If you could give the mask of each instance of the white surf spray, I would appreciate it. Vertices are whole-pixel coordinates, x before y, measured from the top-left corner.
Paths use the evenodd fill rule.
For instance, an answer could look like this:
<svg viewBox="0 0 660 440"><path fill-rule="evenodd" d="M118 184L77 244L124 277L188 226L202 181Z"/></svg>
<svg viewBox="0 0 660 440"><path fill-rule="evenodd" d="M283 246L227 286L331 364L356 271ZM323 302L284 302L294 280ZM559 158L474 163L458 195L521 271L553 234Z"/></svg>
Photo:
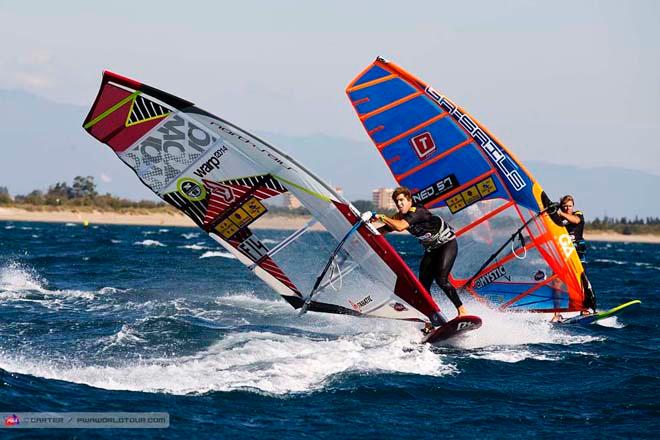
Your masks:
<svg viewBox="0 0 660 440"><path fill-rule="evenodd" d="M56 307L60 303L59 299L76 298L94 299L96 295L92 292L77 290L48 290L48 281L37 273L33 269L15 262L13 262L6 266L0 269L0 299L15 299L26 300L32 293L39 293L54 301L45 301L43 302L46 307Z"/></svg>
<svg viewBox="0 0 660 440"><path fill-rule="evenodd" d="M406 350L409 340L385 335L363 336L359 338L349 337L321 340L313 340L300 336L283 335L266 332L246 332L232 334L205 350L192 356L144 361L120 367L89 365L60 365L49 360L27 359L0 353L0 368L18 373L84 384L104 389L170 393L175 394L205 393L215 391L252 390L273 394L284 394L319 390L337 374L347 373L394 372L440 376L456 373L456 367L428 349ZM129 331L116 338L133 338Z"/></svg>
<svg viewBox="0 0 660 440"><path fill-rule="evenodd" d="M569 346L589 343L604 340L603 336L575 335L570 333L570 329L566 329L551 323L547 314L516 312L501 312L472 301L466 301L466 306L470 312L482 318L483 323L481 328L470 332L448 341L443 345L469 350L468 357L506 362L518 362L528 359L555 361L562 359L562 351L550 350L537 346L549 344Z"/></svg>

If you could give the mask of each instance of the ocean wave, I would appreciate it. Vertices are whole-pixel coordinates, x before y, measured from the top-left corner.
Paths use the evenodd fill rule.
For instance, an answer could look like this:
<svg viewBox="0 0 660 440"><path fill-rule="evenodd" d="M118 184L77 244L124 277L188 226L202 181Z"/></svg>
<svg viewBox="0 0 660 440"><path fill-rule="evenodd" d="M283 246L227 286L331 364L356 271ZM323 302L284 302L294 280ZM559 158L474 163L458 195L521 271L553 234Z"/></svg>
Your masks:
<svg viewBox="0 0 660 440"><path fill-rule="evenodd" d="M529 359L544 361L556 361L562 358L561 354L541 351L536 352L531 350L506 348L502 349L498 348L491 351L482 351L478 353L470 353L468 357L476 359L490 360L508 363L517 363Z"/></svg>
<svg viewBox="0 0 660 440"><path fill-rule="evenodd" d="M195 232L191 233L187 233L181 234L182 237L189 240L200 236L200 233L198 232Z"/></svg>
<svg viewBox="0 0 660 440"><path fill-rule="evenodd" d="M105 337L101 339L100 343L103 347L100 351L106 351L118 346L127 346L144 343L145 339L140 334L134 327L128 324L123 324L120 330L116 334Z"/></svg>
<svg viewBox="0 0 660 440"><path fill-rule="evenodd" d="M99 289L98 293L102 295L110 294L125 293L130 291L133 289L127 288L129 289L125 289L113 287L104 287L100 289Z"/></svg>
<svg viewBox="0 0 660 440"><path fill-rule="evenodd" d="M660 270L660 267L659 267L647 262L635 262L634 264L639 267L642 267L651 269Z"/></svg>
<svg viewBox="0 0 660 440"><path fill-rule="evenodd" d="M231 259L236 259L236 257L232 254L228 252L218 251L207 251L199 257L201 259L206 258L219 257Z"/></svg>
<svg viewBox="0 0 660 440"><path fill-rule="evenodd" d="M42 298L55 297L55 299L69 298L75 298L94 299L96 295L92 292L80 290L49 290L47 280L39 275L34 270L22 265L18 263L13 262L6 266L0 269L0 298L9 299L23 299L30 298L33 293L44 295ZM52 306L48 300L43 303L47 307ZM53 306L58 306L54 302Z"/></svg>
<svg viewBox="0 0 660 440"><path fill-rule="evenodd" d="M134 245L150 246L165 247L166 247L166 245L156 240L153 240L147 239L142 241L136 242L134 242Z"/></svg>
<svg viewBox="0 0 660 440"><path fill-rule="evenodd" d="M205 243L201 242L203 243L198 243L190 245L177 246L179 247L177 248L196 250L200 250L211 249L207 246L204 246Z"/></svg>
<svg viewBox="0 0 660 440"><path fill-rule="evenodd" d="M155 231L151 230L145 231L142 232L143 235L151 235L165 233L169 232L169 229L162 228Z"/></svg>
<svg viewBox="0 0 660 440"><path fill-rule="evenodd" d="M602 263L606 263L620 265L625 265L629 263L627 262L618 260L606 259L594 259L593 262Z"/></svg>
<svg viewBox="0 0 660 440"><path fill-rule="evenodd" d="M0 353L0 368L17 373L84 384L104 389L176 394L201 394L216 391L244 390L276 395L323 390L338 373L386 372L441 376L456 374L456 366L425 347L414 350L407 349L409 342L406 337L393 338L375 334L327 340L312 340L304 337L252 331L232 334L209 348L194 355L141 361L119 367L112 366L82 365L80 358L74 363L56 363L51 360L22 358ZM140 337L127 328L112 336L112 340L125 341Z"/></svg>
<svg viewBox="0 0 660 440"><path fill-rule="evenodd" d="M23 291L43 291L47 282L34 271L16 262L11 262L10 264L0 269L0 290L16 292Z"/></svg>

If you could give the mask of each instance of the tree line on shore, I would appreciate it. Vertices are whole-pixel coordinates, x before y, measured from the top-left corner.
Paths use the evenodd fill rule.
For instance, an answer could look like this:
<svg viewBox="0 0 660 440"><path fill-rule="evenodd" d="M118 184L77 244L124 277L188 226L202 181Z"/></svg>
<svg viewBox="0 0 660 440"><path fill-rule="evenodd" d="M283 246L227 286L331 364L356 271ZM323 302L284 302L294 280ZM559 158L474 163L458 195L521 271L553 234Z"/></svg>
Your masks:
<svg viewBox="0 0 660 440"><path fill-rule="evenodd" d="M58 182L50 186L46 191L34 190L25 195L11 196L7 188L0 186L0 205L33 208L39 207L48 208L52 207L73 208L88 207L103 210L130 210L134 209L145 210L167 210L172 209L166 203L146 200L134 201L113 196L108 193L104 195L98 194L93 176L75 176L71 186L65 182Z"/></svg>
<svg viewBox="0 0 660 440"><path fill-rule="evenodd" d="M64 182L58 182L50 186L46 191L34 190L25 195L17 195L12 197L6 187L0 186L0 206L13 206L27 208L48 208L52 207L73 208L87 207L96 209L122 211L141 210L176 211L176 209L163 202L143 200L137 201L116 197L108 193L104 195L98 194L93 176L76 176L71 185ZM598 217L586 223L586 230L613 231L625 234L660 234L660 217L632 218L623 217L619 218L606 216L602 219ZM292 209L270 203L267 208L274 214L285 216L294 216L309 215L309 211L303 207ZM386 213L391 215L395 212L380 210L373 202L366 200L359 200L351 202L361 212L369 211Z"/></svg>

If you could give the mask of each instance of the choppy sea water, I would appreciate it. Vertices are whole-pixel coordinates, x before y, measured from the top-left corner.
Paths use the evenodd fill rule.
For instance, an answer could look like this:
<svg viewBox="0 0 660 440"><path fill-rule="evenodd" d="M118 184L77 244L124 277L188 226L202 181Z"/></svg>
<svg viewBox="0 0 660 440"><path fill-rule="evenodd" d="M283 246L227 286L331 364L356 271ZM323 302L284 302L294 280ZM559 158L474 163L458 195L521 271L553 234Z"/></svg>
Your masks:
<svg viewBox="0 0 660 440"><path fill-rule="evenodd" d="M553 326L540 314L501 314L467 301L470 311L483 317L484 327L444 347L420 346L418 326L406 323L309 313L302 317L219 246L193 228L115 226L0 222L0 412L64 412L149 411L170 413L170 427L162 430L0 430L1 438L322 438L516 438L569 436L573 438L656 438L660 428L660 368L657 291L660 278L660 245L591 242L589 273L603 310L637 297L644 302L626 314L586 328ZM410 236L392 236L393 243L413 269L418 265L421 250ZM274 243L289 233L280 231L260 231L259 235ZM433 294L448 312L452 306L438 290Z"/></svg>

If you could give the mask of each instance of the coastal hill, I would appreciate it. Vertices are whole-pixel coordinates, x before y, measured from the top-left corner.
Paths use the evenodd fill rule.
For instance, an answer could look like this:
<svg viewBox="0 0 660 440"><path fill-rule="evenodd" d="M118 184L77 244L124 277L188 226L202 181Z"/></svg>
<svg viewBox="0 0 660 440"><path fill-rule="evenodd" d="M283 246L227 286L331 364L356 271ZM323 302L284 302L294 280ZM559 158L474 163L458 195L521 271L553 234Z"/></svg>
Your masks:
<svg viewBox="0 0 660 440"><path fill-rule="evenodd" d="M135 200L143 199L156 200L155 196L138 182L133 172L119 161L110 149L101 145L85 133L81 126L88 109L82 106L57 103L23 91L13 90L0 90L0 138L2 143L3 159L0 163L0 186L8 187L11 195L26 194L35 189L45 189L56 181L72 181L74 176L94 176L100 193L107 193ZM609 167L590 168L574 165L560 165L526 160L526 165L554 200L569 192L576 197L576 206L586 212L588 218L603 217L643 217L660 215L656 190L660 185L660 176L641 171ZM380 156L365 136L364 142L320 134L301 136L262 132L240 120L257 134L292 156L330 184L342 187L348 200L371 199L371 189L379 187L393 187L395 183ZM525 157L524 152L511 147L518 157ZM208 109L220 113L222 108Z"/></svg>

